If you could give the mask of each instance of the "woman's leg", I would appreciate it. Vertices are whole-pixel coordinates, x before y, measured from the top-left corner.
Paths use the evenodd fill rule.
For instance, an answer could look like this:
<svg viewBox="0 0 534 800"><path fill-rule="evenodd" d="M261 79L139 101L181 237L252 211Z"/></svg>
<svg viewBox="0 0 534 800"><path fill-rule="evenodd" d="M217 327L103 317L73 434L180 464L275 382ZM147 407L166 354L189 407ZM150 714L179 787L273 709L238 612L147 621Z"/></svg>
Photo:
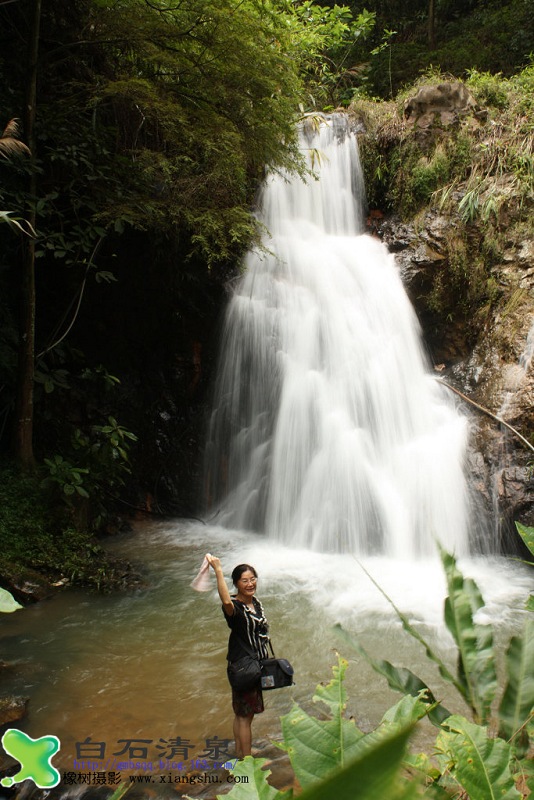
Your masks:
<svg viewBox="0 0 534 800"><path fill-rule="evenodd" d="M251 754L252 737L251 727L254 716L254 714L246 716L238 716L237 713L234 717L233 729L236 747L236 754L239 759Z"/></svg>

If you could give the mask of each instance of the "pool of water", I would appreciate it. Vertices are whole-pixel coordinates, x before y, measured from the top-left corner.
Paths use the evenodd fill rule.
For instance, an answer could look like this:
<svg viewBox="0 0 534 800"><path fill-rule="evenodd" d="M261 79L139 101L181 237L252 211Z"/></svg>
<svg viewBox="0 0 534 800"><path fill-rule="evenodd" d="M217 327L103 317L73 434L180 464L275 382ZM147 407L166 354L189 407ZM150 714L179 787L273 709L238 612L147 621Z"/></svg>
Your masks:
<svg viewBox="0 0 534 800"><path fill-rule="evenodd" d="M256 717L253 730L255 739L280 736L279 718L296 702L308 709L321 709L311 700L316 684L329 680L337 651L349 659L347 675L348 711L365 731L377 725L386 709L399 698L332 629L338 621L374 656L410 668L426 680L452 711L467 711L417 644L403 630L393 610L352 555L330 555L292 549L257 536L179 520L137 526L133 533L115 538L108 549L142 567L147 583L146 588L130 593L101 596L68 589L52 599L1 617L0 642L2 659L18 663L4 681L4 690L30 697L28 716L19 727L34 737L52 733L61 738L61 751L53 760L62 769L73 768L74 760L98 758L111 770L114 760L197 759L215 743L232 739L232 715L225 660L228 635L212 575L210 592L198 593L189 587L206 551L220 556L227 577L238 562L253 563L259 574L258 592L270 622L275 653L292 661L296 671L296 686L265 694L265 713ZM441 619L446 587L439 560L410 563L378 557L365 559L364 566L453 669L457 655ZM460 568L478 582L486 601L480 620L493 622L498 640L505 640L522 625L524 603L532 584L532 571L515 561L485 558L460 561Z"/></svg>

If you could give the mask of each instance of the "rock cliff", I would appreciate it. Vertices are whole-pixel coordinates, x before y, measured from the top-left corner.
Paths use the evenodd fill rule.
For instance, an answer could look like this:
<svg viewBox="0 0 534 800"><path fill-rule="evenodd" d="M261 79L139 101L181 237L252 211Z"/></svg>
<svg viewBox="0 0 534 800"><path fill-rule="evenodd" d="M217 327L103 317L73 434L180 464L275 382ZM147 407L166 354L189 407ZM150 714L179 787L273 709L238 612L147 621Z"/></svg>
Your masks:
<svg viewBox="0 0 534 800"><path fill-rule="evenodd" d="M421 87L400 106L390 106L388 118L369 121L369 108L362 115L368 132L361 138L368 183L381 175L381 187L370 187L370 197L382 205L382 209L371 208L368 221L371 232L382 239L394 254L408 293L417 312L436 376L466 396L466 400L456 397L464 413L469 415L472 433L468 464L473 499L482 539L493 538L492 546L507 552L522 551L513 521L534 525L534 370L531 363L534 353L534 247L530 212L532 208L532 173L527 189L510 167L508 172L483 160L485 148L494 150L492 157L511 141L506 118L498 123L461 84L453 83ZM420 195L421 175L428 182L427 197ZM523 436L523 440L494 418L507 422ZM532 152L532 134L528 142L522 139L526 152ZM473 406L473 402L487 410L493 417ZM372 146L364 141L374 136Z"/></svg>

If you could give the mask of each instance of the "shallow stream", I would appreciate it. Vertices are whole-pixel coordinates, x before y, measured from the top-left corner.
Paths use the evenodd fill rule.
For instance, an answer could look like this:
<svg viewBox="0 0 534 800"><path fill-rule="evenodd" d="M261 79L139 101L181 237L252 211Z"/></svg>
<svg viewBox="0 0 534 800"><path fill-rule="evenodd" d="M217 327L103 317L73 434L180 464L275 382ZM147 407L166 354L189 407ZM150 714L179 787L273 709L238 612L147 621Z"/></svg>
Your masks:
<svg viewBox="0 0 534 800"><path fill-rule="evenodd" d="M279 717L289 710L294 700L309 710L321 711L311 700L317 682L330 680L336 649L351 661L347 673L348 709L362 729L369 730L379 722L385 710L399 698L331 628L340 621L373 655L410 668L426 680L452 711L467 712L419 647L402 629L396 615L353 556L291 549L260 536L184 521L139 524L134 532L111 541L110 551L143 567L148 588L131 593L100 596L69 589L52 599L1 617L0 641L2 660L18 662L3 690L30 697L29 714L20 727L33 737L54 733L61 740L61 751L53 760L62 769L73 769L75 759L103 756L103 768L111 769L114 763L129 759L155 762L172 753L170 741L180 738L173 758L188 760L203 756L211 740L232 739L232 715L225 666L228 632L212 578L212 591L198 594L188 586L207 551L220 555L227 576L238 562L252 563L260 573L258 592L270 622L275 653L292 661L297 674L294 688L265 693L266 712L254 720L255 740L280 736ZM378 557L363 559L366 568L453 668L456 654L442 620L445 581L439 561L406 562ZM524 602L532 583L532 573L519 563L494 557L459 561L462 570L476 579L487 602L480 619L494 623L499 639L505 640L521 626ZM94 743L106 744L99 752Z"/></svg>

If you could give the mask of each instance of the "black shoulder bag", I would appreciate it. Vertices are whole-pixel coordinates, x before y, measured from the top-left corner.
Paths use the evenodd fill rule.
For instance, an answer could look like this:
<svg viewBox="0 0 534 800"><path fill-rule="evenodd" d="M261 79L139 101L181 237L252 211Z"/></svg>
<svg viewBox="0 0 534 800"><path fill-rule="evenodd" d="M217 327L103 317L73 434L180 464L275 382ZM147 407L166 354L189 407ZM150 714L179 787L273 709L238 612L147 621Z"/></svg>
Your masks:
<svg viewBox="0 0 534 800"><path fill-rule="evenodd" d="M287 659L276 659L271 641L269 643L273 658L259 659L257 655L246 642L240 639L241 645L248 654L234 662L229 662L227 670L228 678L232 688L238 691L245 691L257 688L267 690L286 687L293 684L294 669Z"/></svg>
<svg viewBox="0 0 534 800"><path fill-rule="evenodd" d="M260 662L258 658L241 639L242 646L249 653L236 661L228 663L227 672L229 682L233 689L240 692L259 688L261 673Z"/></svg>
<svg viewBox="0 0 534 800"><path fill-rule="evenodd" d="M264 690L283 688L294 684L294 669L288 660L281 658L276 658L274 652L271 642L269 638L269 644L273 658L263 659L260 661L261 669L261 688Z"/></svg>

